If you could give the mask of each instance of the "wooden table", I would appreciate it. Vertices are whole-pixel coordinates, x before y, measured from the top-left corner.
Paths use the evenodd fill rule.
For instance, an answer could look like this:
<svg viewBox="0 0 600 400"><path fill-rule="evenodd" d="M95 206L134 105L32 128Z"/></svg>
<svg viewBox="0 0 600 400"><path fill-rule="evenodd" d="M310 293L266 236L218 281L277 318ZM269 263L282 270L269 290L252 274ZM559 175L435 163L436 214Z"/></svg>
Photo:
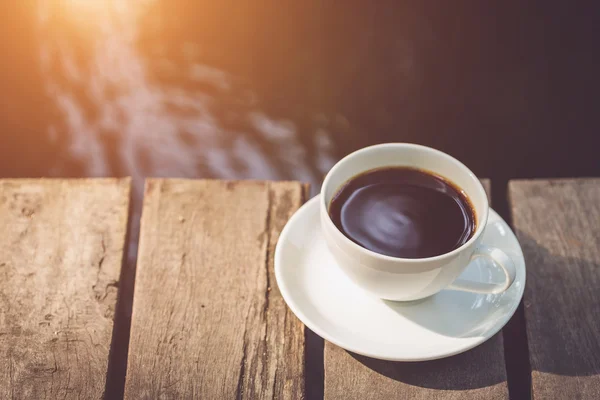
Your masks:
<svg viewBox="0 0 600 400"><path fill-rule="evenodd" d="M86 180L2 180L0 188L0 399L96 399L104 397L134 399L290 399L313 398L340 399L502 399L509 398L560 399L600 399L600 179L513 181L508 184L510 218L525 253L528 275L523 307L503 331L479 347L448 359L418 363L384 362L354 355L322 340L304 327L285 305L274 280L273 253L280 231L288 219L308 198L308 187L298 182L147 180L144 197L129 337L112 333L115 308L122 309L134 282L126 282L123 264L129 223L130 183L129 179L90 179Z"/></svg>

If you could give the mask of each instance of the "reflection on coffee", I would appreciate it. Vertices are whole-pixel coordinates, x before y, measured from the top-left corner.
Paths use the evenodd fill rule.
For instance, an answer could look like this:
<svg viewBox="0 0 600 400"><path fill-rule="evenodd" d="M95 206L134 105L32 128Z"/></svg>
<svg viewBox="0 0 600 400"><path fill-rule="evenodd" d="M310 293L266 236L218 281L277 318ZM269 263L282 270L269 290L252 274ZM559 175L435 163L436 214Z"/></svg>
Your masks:
<svg viewBox="0 0 600 400"><path fill-rule="evenodd" d="M452 251L467 242L474 233L476 226L476 218L473 206L462 190L448 180L424 170L404 167L389 167L371 170L354 177L344 184L334 196L329 207L329 213L334 223L345 236L366 249L388 256L404 258L423 258L436 256Z"/></svg>

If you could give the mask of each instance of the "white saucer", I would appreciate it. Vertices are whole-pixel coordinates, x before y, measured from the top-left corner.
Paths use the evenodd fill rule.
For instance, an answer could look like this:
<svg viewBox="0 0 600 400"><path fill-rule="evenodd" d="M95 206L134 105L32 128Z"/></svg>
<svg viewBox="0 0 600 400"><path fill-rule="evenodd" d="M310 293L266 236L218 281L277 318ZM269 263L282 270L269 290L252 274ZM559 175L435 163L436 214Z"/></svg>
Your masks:
<svg viewBox="0 0 600 400"><path fill-rule="evenodd" d="M290 308L305 325L325 339L341 347L358 354L385 360L400 361L421 361L442 358L460 353L479 345L499 331L508 321L515 311L523 295L526 273L522 251L514 234L504 220L495 211L490 210L488 225L484 234L483 244L500 248L512 258L517 269L516 279L511 287L504 293L495 295L477 294L446 290L426 299L407 303L385 301L366 293L352 282L340 269L329 252L320 228L318 196L309 201L295 213L282 231L275 253L275 273L280 292ZM494 283L503 281L505 275L497 265L489 266L489 261L480 258L475 260L461 276L461 278Z"/></svg>

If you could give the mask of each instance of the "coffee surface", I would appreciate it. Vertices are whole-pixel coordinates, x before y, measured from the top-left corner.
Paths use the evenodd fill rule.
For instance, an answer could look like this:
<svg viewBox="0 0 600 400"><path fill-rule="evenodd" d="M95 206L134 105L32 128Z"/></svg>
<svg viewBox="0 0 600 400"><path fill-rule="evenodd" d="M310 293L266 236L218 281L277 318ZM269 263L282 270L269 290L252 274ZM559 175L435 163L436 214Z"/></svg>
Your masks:
<svg viewBox="0 0 600 400"><path fill-rule="evenodd" d="M403 167L390 167L368 171L353 178L341 187L330 203L329 212L334 224L350 239L364 248L388 256L404 258L423 258L437 256L451 251L459 247L470 239L476 229L476 218L471 202L461 190L449 181L423 170Z"/></svg>

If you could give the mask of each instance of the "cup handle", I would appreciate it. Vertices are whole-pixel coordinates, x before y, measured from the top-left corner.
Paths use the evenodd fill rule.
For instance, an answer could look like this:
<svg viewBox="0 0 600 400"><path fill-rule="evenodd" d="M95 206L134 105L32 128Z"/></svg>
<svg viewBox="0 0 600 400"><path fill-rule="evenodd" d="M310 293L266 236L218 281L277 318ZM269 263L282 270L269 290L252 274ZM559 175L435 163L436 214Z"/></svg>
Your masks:
<svg viewBox="0 0 600 400"><path fill-rule="evenodd" d="M496 294L504 292L511 286L515 279L516 274L516 270L513 260L504 252L497 248L482 246L476 250L471 258L470 262L479 257L486 257L491 259L497 263L503 270L505 274L505 280L503 283L495 284L459 279L456 280L448 286L448 289L485 294Z"/></svg>

